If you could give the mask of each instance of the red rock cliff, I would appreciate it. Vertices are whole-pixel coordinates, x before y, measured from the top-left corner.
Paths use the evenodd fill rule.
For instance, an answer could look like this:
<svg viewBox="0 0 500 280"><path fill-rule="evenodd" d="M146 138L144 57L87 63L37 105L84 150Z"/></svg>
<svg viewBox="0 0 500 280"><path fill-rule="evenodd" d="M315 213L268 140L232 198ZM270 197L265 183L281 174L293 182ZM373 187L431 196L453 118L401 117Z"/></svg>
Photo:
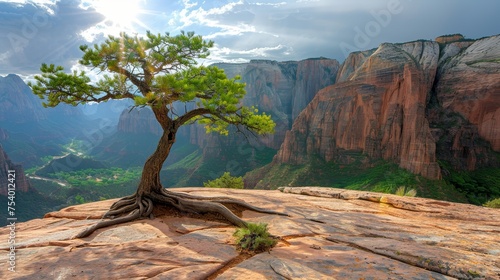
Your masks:
<svg viewBox="0 0 500 280"><path fill-rule="evenodd" d="M492 147L495 151L500 152L500 35L498 35L476 41L466 48L459 54L443 62L440 68L436 89L436 93L439 101L445 109L449 109L460 114L477 127L480 136L490 142Z"/></svg>
<svg viewBox="0 0 500 280"><path fill-rule="evenodd" d="M10 160L8 156L3 149L0 144L0 195L7 196L8 192L8 184L10 183L8 180L9 176L8 175L8 170L15 170L15 189L16 193L19 192L28 192L31 187L30 183L28 179L25 175L23 167L21 165L15 164Z"/></svg>
<svg viewBox="0 0 500 280"><path fill-rule="evenodd" d="M359 151L375 158L379 157L397 162L400 166L425 177L436 179L441 177L440 169L436 161L435 144L425 113L427 96L432 87L439 57L439 48L438 43L427 41L396 45L392 44L383 44L367 58L364 53L351 54L341 68L339 83L321 90L313 100L299 116L286 136L284 142L274 160L275 163L290 163L295 164L305 162L310 155L316 154L328 161L337 160L343 155L342 151Z"/></svg>

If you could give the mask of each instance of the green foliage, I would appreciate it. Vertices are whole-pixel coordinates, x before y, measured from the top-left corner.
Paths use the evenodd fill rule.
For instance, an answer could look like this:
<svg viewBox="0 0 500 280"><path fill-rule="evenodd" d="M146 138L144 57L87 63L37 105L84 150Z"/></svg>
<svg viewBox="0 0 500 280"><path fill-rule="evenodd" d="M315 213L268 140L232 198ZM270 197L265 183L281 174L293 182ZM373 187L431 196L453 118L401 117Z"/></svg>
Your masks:
<svg viewBox="0 0 500 280"><path fill-rule="evenodd" d="M452 34L447 34L439 36L440 37L445 37L443 38L448 37L452 37L456 36L465 37L461 34L459 33L456 33Z"/></svg>
<svg viewBox="0 0 500 280"><path fill-rule="evenodd" d="M143 36L132 36L122 33L118 36L109 36L104 43L90 47L85 45L79 48L84 52L79 64L92 70L96 69L108 74L102 76L98 82L92 82L85 71L68 73L60 66L42 64L40 69L43 74L35 76L35 83L28 83L34 93L45 100L44 106L54 107L61 103L74 105L92 102L102 102L114 99L130 99L135 101L136 106L148 106L155 110L163 127L167 125L175 129L187 123L199 122L205 125L207 132L217 132L227 136L229 125L240 125L259 134L273 133L275 125L268 114L258 112L256 108L242 106L240 100L245 96L244 84L238 82L240 77L228 79L223 70L213 67L197 66L197 59L208 57L210 48L215 44L211 41L206 41L192 32L182 32L174 37L169 34L155 34L148 32ZM195 108L184 112L174 112L170 105L175 102L192 103L196 104Z"/></svg>
<svg viewBox="0 0 500 280"><path fill-rule="evenodd" d="M22 222L37 218L43 218L44 215L49 212L58 210L65 206L66 198L62 199L55 199L46 195L40 193L36 191L31 190L28 192L16 192L15 199L15 204L17 222ZM8 224L7 218L9 218L7 211L0 211L0 227ZM7 210L8 200L7 196L0 195L0 204L5 206L5 210Z"/></svg>
<svg viewBox="0 0 500 280"><path fill-rule="evenodd" d="M35 171L35 174L41 176L50 176L53 174L60 172L75 172L84 170L89 169L106 169L108 168L107 164L90 158L77 156L72 154L69 154L63 157L58 157L52 160L48 163L42 167Z"/></svg>
<svg viewBox="0 0 500 280"><path fill-rule="evenodd" d="M124 183L135 181L139 179L141 174L141 168L135 168L125 169L114 167L115 168L99 169L85 169L77 171L73 171L65 172L63 171L50 174L47 174L47 177L62 180L69 183L72 187L91 186L95 186L99 187L109 185L111 184Z"/></svg>
<svg viewBox="0 0 500 280"><path fill-rule="evenodd" d="M491 208L500 208L500 198L496 198L486 202L483 206Z"/></svg>
<svg viewBox="0 0 500 280"><path fill-rule="evenodd" d="M216 179L204 183L204 187L215 188L226 188L239 189L243 189L244 185L242 177L235 177L231 176L229 172L224 172L224 174L220 177Z"/></svg>
<svg viewBox="0 0 500 280"><path fill-rule="evenodd" d="M500 168L491 167L487 168L481 168L471 172L465 171L458 171L454 169L448 164L444 162L439 162L443 170L443 174L445 174L444 179L467 197L469 203L477 205L481 205L494 198L500 197Z"/></svg>
<svg viewBox="0 0 500 280"><path fill-rule="evenodd" d="M260 223L256 224L252 223L247 223L247 226L242 228L237 229L233 235L236 239L237 245L240 250L250 251L258 253L259 252L269 251L273 247L275 246L277 242L275 238L270 235L267 229L267 224Z"/></svg>
<svg viewBox="0 0 500 280"><path fill-rule="evenodd" d="M67 206L76 203L84 203L106 199L121 197L129 194L135 190L140 177L141 171L140 167L126 169L116 168L98 169L90 169L68 172L60 172L48 174L46 177L53 178L59 182L67 183L66 187L54 182L44 180L30 179L33 187L40 193L53 199L64 201L61 206Z"/></svg>
<svg viewBox="0 0 500 280"><path fill-rule="evenodd" d="M481 205L492 199L500 197L500 168L493 167L483 168L473 171L457 171L445 162L440 162L444 180L431 180L414 174L399 167L395 164L381 160L369 163L362 155L349 154L351 158L356 159L350 164L337 164L330 162L326 162L319 158L312 158L304 165L270 165L248 173L245 178L258 177L259 174L268 174L258 183L257 188L276 188L282 186L317 186L341 188L389 193L395 193L400 185L405 187L404 193L407 194L412 189L418 191L418 195L422 197Z"/></svg>
<svg viewBox="0 0 500 280"><path fill-rule="evenodd" d="M405 196L414 197L417 195L417 191L414 189L409 189L407 190L405 186L401 186L396 190L395 195L401 196Z"/></svg>
<svg viewBox="0 0 500 280"><path fill-rule="evenodd" d="M212 179L220 177L224 172L228 172L234 176L242 176L246 173L270 163L277 151L266 147L253 147L243 139L240 141L236 140L230 142L239 144L226 146L216 155L204 154L201 150L197 149L188 154L184 154L183 158L167 166L162 172L162 182L165 187L173 187L199 186Z"/></svg>
<svg viewBox="0 0 500 280"><path fill-rule="evenodd" d="M259 178L259 174L267 174L264 178L260 178L256 188L273 189L283 186L313 186L332 187L366 191L370 191L394 194L399 186L404 186L408 189L415 189L418 193L419 197L424 197L459 202L468 202L466 196L451 184L444 180L432 180L413 174L406 170L401 168L396 164L381 160L370 162L360 153L349 153L349 155L354 161L349 164L338 164L331 162L326 162L318 157L310 159L306 164L300 165L289 165L285 164L277 165L269 165L246 174L245 180L253 180L253 177Z"/></svg>
<svg viewBox="0 0 500 280"><path fill-rule="evenodd" d="M84 204L85 202L85 201L84 197L79 194L74 197L75 201L79 204Z"/></svg>

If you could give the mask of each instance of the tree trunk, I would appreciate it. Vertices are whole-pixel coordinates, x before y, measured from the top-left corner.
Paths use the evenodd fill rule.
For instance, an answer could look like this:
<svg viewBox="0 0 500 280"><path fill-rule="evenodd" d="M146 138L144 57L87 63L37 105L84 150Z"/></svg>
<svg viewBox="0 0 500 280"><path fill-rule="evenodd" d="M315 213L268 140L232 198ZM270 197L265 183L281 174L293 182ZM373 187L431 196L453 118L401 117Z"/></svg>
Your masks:
<svg viewBox="0 0 500 280"><path fill-rule="evenodd" d="M162 168L163 164L167 158L170 152L171 148L175 141L176 132L175 128L171 128L164 131L155 151L146 161L142 173L141 180L138 187L137 192L138 195L148 194L154 192L160 192L163 187L160 181L160 172Z"/></svg>

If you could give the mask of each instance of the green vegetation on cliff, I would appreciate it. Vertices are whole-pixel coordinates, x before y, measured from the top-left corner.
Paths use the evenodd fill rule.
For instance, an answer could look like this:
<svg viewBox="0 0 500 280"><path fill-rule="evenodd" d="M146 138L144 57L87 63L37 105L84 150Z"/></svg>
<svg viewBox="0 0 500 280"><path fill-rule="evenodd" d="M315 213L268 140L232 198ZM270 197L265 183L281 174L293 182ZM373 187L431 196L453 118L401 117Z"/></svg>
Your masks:
<svg viewBox="0 0 500 280"><path fill-rule="evenodd" d="M78 156L73 154L68 154L68 155L51 160L50 162L36 171L36 175L41 176L49 176L56 173L63 172L73 172L85 170L90 169L105 169L110 167L101 161L97 161L93 159L85 157Z"/></svg>
<svg viewBox="0 0 500 280"><path fill-rule="evenodd" d="M235 177L231 176L229 172L224 172L224 174L220 177L216 179L208 181L209 182L204 183L204 187L213 188L228 188L239 189L243 189L244 186L242 177Z"/></svg>
<svg viewBox="0 0 500 280"><path fill-rule="evenodd" d="M450 165L445 163L441 163L445 181L454 186L457 190L465 195L469 203L481 205L493 199L500 198L500 168L491 167L481 168L474 171L458 171L455 169L450 167Z"/></svg>
<svg viewBox="0 0 500 280"><path fill-rule="evenodd" d="M370 162L360 154L356 155L350 155L356 158L351 164L340 164L331 162L327 162L317 157L310 160L307 164L297 165L291 165L287 164L277 165L272 164L248 173L245 177L246 181L254 180L260 174L269 174L264 178L260 178L256 188L275 189L281 186L316 186L340 188L388 193L395 194L399 187L403 186L407 189L413 189L417 191L417 196L459 202L468 202L468 196L459 189L455 188L451 183L445 180L430 180L401 168L396 164L381 160Z"/></svg>
<svg viewBox="0 0 500 280"><path fill-rule="evenodd" d="M273 157L276 153L276 150L261 146L257 148L251 147L248 143L244 142L236 146L231 145L223 148L219 148L220 150L210 152L210 154L205 154L200 150L196 150L186 156L182 159L175 163L166 167L162 171L162 183L167 187L202 186L204 182L218 178L223 175L224 172L228 172L234 176L242 176L246 173L261 167L271 162Z"/></svg>
<svg viewBox="0 0 500 280"><path fill-rule="evenodd" d="M28 192L16 192L15 201L16 205L15 205L17 222L22 222L37 218L43 218L44 214L48 212L59 210L63 206L65 206L66 199L57 199L43 194L35 191ZM0 226L4 226L8 224L7 219L10 216L7 216L7 211L0 211ZM5 196L0 195L0 204L7 206L8 198ZM41 200L44 203L40 203ZM7 207L4 208L7 210ZM36 207L32 206L36 205Z"/></svg>

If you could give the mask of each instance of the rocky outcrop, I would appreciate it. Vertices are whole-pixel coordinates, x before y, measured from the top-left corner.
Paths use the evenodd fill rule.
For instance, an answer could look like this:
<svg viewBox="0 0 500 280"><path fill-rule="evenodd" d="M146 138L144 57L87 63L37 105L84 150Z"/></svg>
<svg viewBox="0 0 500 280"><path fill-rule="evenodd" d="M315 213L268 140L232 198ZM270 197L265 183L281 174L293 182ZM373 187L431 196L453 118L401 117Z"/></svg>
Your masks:
<svg viewBox="0 0 500 280"><path fill-rule="evenodd" d="M293 93L292 108L292 113L291 118L293 122L300 113L309 103L314 97L319 90L335 83L335 78L340 66L339 62L335 60L319 58L320 59L311 59L300 61L298 63Z"/></svg>
<svg viewBox="0 0 500 280"><path fill-rule="evenodd" d="M359 151L373 158L381 158L397 162L402 167L429 178L437 179L441 177L440 169L436 161L435 142L425 115L427 96L432 87L438 63L439 47L437 43L429 41L419 41L405 44L383 44L367 58L365 53L351 54L341 68L339 83L321 90L296 120L291 130L287 134L282 146L273 162L278 164L287 163L295 164L304 163L312 155L318 155L326 161L339 160L343 155L342 151Z"/></svg>
<svg viewBox="0 0 500 280"><path fill-rule="evenodd" d="M454 168L472 170L487 166L498 166L498 157L492 152L500 150L500 50L500 35L476 40L465 39L459 35L439 37L435 42L422 40L400 44L383 44L375 50L351 53L339 69L335 84L320 91L294 122L272 164L301 164L307 162L311 156L319 155L322 159L339 163L351 163L349 153L360 152L373 159L381 158L395 162L401 167L431 179L440 179L441 174L437 159L450 163Z"/></svg>
<svg viewBox="0 0 500 280"><path fill-rule="evenodd" d="M350 53L346 60L342 64L340 68L336 77L336 83L339 83L348 81L353 72L360 68L367 59L372 55L375 50L369 50L367 51Z"/></svg>
<svg viewBox="0 0 500 280"><path fill-rule="evenodd" d="M312 99L318 90L332 84L339 68L339 61L323 58L298 61L279 62L266 60L253 60L249 63L241 64L220 63L215 66L225 70L228 77L241 76L241 82L245 83L247 93L242 102L248 106L258 106L260 110L270 114L276 123L275 134L260 139L261 143L270 148L278 149L285 138L285 132L290 129L294 119ZM218 146L218 136L206 135L201 127L201 131L196 132L196 143L213 143L208 146Z"/></svg>
<svg viewBox="0 0 500 280"><path fill-rule="evenodd" d="M11 161L6 153L0 144L0 195L7 196L8 192L8 184L15 184L15 192L26 192L30 191L31 187L30 183L24 172L24 170L22 166L14 163ZM10 174L14 174L14 178L9 174L9 170L15 171L10 173ZM9 181L9 179L13 179L13 182Z"/></svg>
<svg viewBox="0 0 500 280"><path fill-rule="evenodd" d="M9 135L6 130L5 130L1 128L0 129L0 140L4 141L8 139L9 139Z"/></svg>
<svg viewBox="0 0 500 280"><path fill-rule="evenodd" d="M47 109L42 106L42 100L33 94L31 90L20 77L14 74L10 74L5 77L0 77L0 125L10 130L19 130L18 125L28 125L32 126L40 123L46 121L50 123L71 123L67 125L73 125L84 120L83 115L80 108L65 104L62 104L54 108Z"/></svg>
<svg viewBox="0 0 500 280"><path fill-rule="evenodd" d="M39 98L34 95L31 90L18 75L10 74L5 77L0 77L0 122L3 123L3 127L9 128L13 127L17 124L20 124L32 122L38 122L47 119L47 111L43 109Z"/></svg>
<svg viewBox="0 0 500 280"><path fill-rule="evenodd" d="M159 209L155 213L155 219L145 219L99 230L85 239L71 239L76 233L97 222L115 200L110 200L68 207L60 211L47 214L44 218L16 224L16 273L4 269L0 270L1 279L201 279L362 279L367 278L384 279L497 279L500 273L498 225L500 221L497 209L418 198L401 197L385 194L334 189L304 187L300 188L282 188L283 192L271 191L190 188L176 190L204 196L228 196L240 199L257 206L288 213L286 217L245 211L241 214L246 221L267 223L270 233L281 238L273 250L252 256L238 253L232 236L235 228L224 223L184 216L170 215ZM0 255L0 261L8 266L9 245L6 239L0 246L5 253ZM4 226L0 231L1 236L9 236L10 228Z"/></svg>
<svg viewBox="0 0 500 280"><path fill-rule="evenodd" d="M136 108L132 109L124 109L121 114L118 123L117 127L117 131L121 132L138 134L143 133L149 133L157 135L161 135L162 131L161 127L158 122L155 118L153 113L150 108Z"/></svg>
<svg viewBox="0 0 500 280"><path fill-rule="evenodd" d="M455 42L460 41L465 39L463 35L459 34L453 34L449 35L445 35L441 36L435 38L435 41L441 44L445 44Z"/></svg>
<svg viewBox="0 0 500 280"><path fill-rule="evenodd" d="M462 51L442 61L440 67L435 90L439 102L445 110L450 110L459 114L476 127L480 137L488 141L495 151L500 151L500 47L500 35L497 35L479 40L472 43L466 48L460 48ZM455 44L448 47L455 46L456 50L460 47Z"/></svg>

